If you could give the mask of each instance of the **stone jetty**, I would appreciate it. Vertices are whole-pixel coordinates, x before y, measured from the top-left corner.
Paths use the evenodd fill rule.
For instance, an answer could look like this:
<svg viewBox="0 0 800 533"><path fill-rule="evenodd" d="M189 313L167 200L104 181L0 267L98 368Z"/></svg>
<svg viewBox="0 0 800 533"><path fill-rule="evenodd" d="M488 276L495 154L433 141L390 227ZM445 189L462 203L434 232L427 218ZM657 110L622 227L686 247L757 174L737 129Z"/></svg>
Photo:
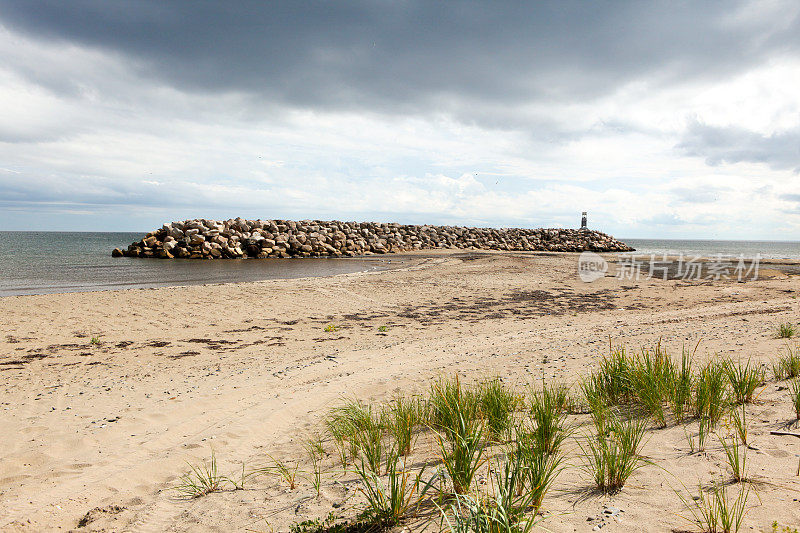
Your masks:
<svg viewBox="0 0 800 533"><path fill-rule="evenodd" d="M441 248L514 251L605 252L632 251L631 247L601 232L584 229L560 229L482 228L365 222L262 220L246 220L239 218L225 221L199 219L168 223L123 250L118 248L111 253L115 257L174 258L266 258L356 256Z"/></svg>

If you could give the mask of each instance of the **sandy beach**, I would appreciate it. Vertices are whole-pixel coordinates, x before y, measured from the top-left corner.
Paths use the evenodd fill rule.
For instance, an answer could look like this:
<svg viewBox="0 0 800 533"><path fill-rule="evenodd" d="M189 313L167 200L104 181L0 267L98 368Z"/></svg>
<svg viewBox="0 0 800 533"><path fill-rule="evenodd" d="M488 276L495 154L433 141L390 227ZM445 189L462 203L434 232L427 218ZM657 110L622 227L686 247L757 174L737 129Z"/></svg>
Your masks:
<svg viewBox="0 0 800 533"><path fill-rule="evenodd" d="M589 284L577 278L577 254L425 252L398 270L327 277L228 284L0 298L0 450L0 528L4 531L288 531L292 523L346 510L358 502L352 483L327 477L319 498L306 480L290 491L276 476L257 477L243 490L221 492L183 501L171 489L189 466L209 458L212 448L224 473L235 473L245 465L264 465L271 457L302 460L301 441L316 430L326 411L344 396L381 403L398 393L425 392L435 377L457 373L467 382L493 375L520 386L540 381L574 383L608 351L609 340L634 350L660 342L676 357L684 347L695 349L698 361L718 355L771 364L788 342L777 337L777 324L800 321L800 276L764 267L762 279L747 282L616 279L612 274ZM622 509L618 520L607 520L603 531L693 530L677 493L682 483L693 490L725 471L724 451L714 443L703 453L690 454L683 426L649 430L643 454L652 462L635 473L622 491L610 497L592 493L575 443L567 444L567 465L545 500L543 528L554 532L591 531L605 508ZM747 406L752 446L747 463L754 482L742 530L771 531L771 523L800 526L800 437L770 435L770 431L788 428L795 416L784 384L769 379L754 404ZM422 530L424 520L416 519L396 529Z"/></svg>

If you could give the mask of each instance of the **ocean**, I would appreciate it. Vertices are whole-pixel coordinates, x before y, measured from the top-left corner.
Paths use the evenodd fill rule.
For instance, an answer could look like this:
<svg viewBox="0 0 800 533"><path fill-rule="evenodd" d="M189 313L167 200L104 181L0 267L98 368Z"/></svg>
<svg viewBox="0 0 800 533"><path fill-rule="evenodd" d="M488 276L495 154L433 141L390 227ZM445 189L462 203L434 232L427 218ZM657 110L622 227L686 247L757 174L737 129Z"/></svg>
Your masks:
<svg viewBox="0 0 800 533"><path fill-rule="evenodd" d="M141 238L145 232L128 233L92 232L0 232L0 297L4 296L167 286L313 277L395 268L403 260L384 255L367 258L250 260L213 260L112 258L110 253L115 247L124 248Z"/></svg>
<svg viewBox="0 0 800 533"><path fill-rule="evenodd" d="M767 260L789 260L800 261L800 241L749 241L695 240L641 239L626 239L621 240L637 250L630 254L639 255L646 255L655 254L660 256L664 254L676 256L682 254L691 257L698 256L706 258L713 258L720 257L729 259L743 257L748 259L758 257Z"/></svg>
<svg viewBox="0 0 800 533"><path fill-rule="evenodd" d="M239 260L168 260L125 258L111 258L110 251L116 247L123 248L142 237L143 233L75 232L0 232L0 296L137 288L325 276L337 274L379 270L401 266L405 261L402 256L378 256L367 258ZM753 257L758 254L763 259L800 260L800 242L758 241L723 241L622 239L638 250L634 254L683 254L694 256Z"/></svg>

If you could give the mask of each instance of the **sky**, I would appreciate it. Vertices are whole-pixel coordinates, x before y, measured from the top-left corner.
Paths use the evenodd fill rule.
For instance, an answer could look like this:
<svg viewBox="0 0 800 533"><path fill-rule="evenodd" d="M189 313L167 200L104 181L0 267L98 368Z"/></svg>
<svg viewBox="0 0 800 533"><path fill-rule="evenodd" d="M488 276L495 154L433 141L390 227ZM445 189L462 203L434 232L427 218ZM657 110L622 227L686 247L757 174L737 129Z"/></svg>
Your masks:
<svg viewBox="0 0 800 533"><path fill-rule="evenodd" d="M795 1L723 2L574 1L506 2L342 2L70 1L0 1L0 230L146 231L185 218L335 219L500 227L577 227L582 211L589 211L589 226L620 237L800 240L800 3Z"/></svg>

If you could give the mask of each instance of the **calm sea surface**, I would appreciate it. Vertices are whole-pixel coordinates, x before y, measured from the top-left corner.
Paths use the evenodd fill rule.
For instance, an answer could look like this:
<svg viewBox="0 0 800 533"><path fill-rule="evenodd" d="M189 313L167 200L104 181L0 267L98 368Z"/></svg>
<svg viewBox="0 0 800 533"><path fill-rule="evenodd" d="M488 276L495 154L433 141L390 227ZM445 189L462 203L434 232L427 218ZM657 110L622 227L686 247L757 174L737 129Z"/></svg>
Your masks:
<svg viewBox="0 0 800 533"><path fill-rule="evenodd" d="M678 255L682 253L687 256L735 258L742 256L749 258L759 256L763 259L776 260L800 260L800 241L725 241L703 240L665 240L643 239L620 239L637 250L632 254L659 254Z"/></svg>
<svg viewBox="0 0 800 533"><path fill-rule="evenodd" d="M388 256L366 258L241 260L207 261L174 259L170 260L127 258L111 258L110 253L115 246L122 248L141 238L142 233L13 232L0 232L0 296L129 288L136 288L310 277L393 268L406 262L402 257ZM636 254L665 253L714 257L719 254L732 257L760 255L763 259L787 259L800 260L800 242L751 241L648 240L640 239L624 240L637 249Z"/></svg>
<svg viewBox="0 0 800 533"><path fill-rule="evenodd" d="M310 277L393 268L402 263L402 259L383 256L372 258L243 260L206 261L181 259L165 260L129 258L112 258L110 254L114 247L124 248L142 237L143 233L29 232L0 232L0 296L131 288L138 288Z"/></svg>

